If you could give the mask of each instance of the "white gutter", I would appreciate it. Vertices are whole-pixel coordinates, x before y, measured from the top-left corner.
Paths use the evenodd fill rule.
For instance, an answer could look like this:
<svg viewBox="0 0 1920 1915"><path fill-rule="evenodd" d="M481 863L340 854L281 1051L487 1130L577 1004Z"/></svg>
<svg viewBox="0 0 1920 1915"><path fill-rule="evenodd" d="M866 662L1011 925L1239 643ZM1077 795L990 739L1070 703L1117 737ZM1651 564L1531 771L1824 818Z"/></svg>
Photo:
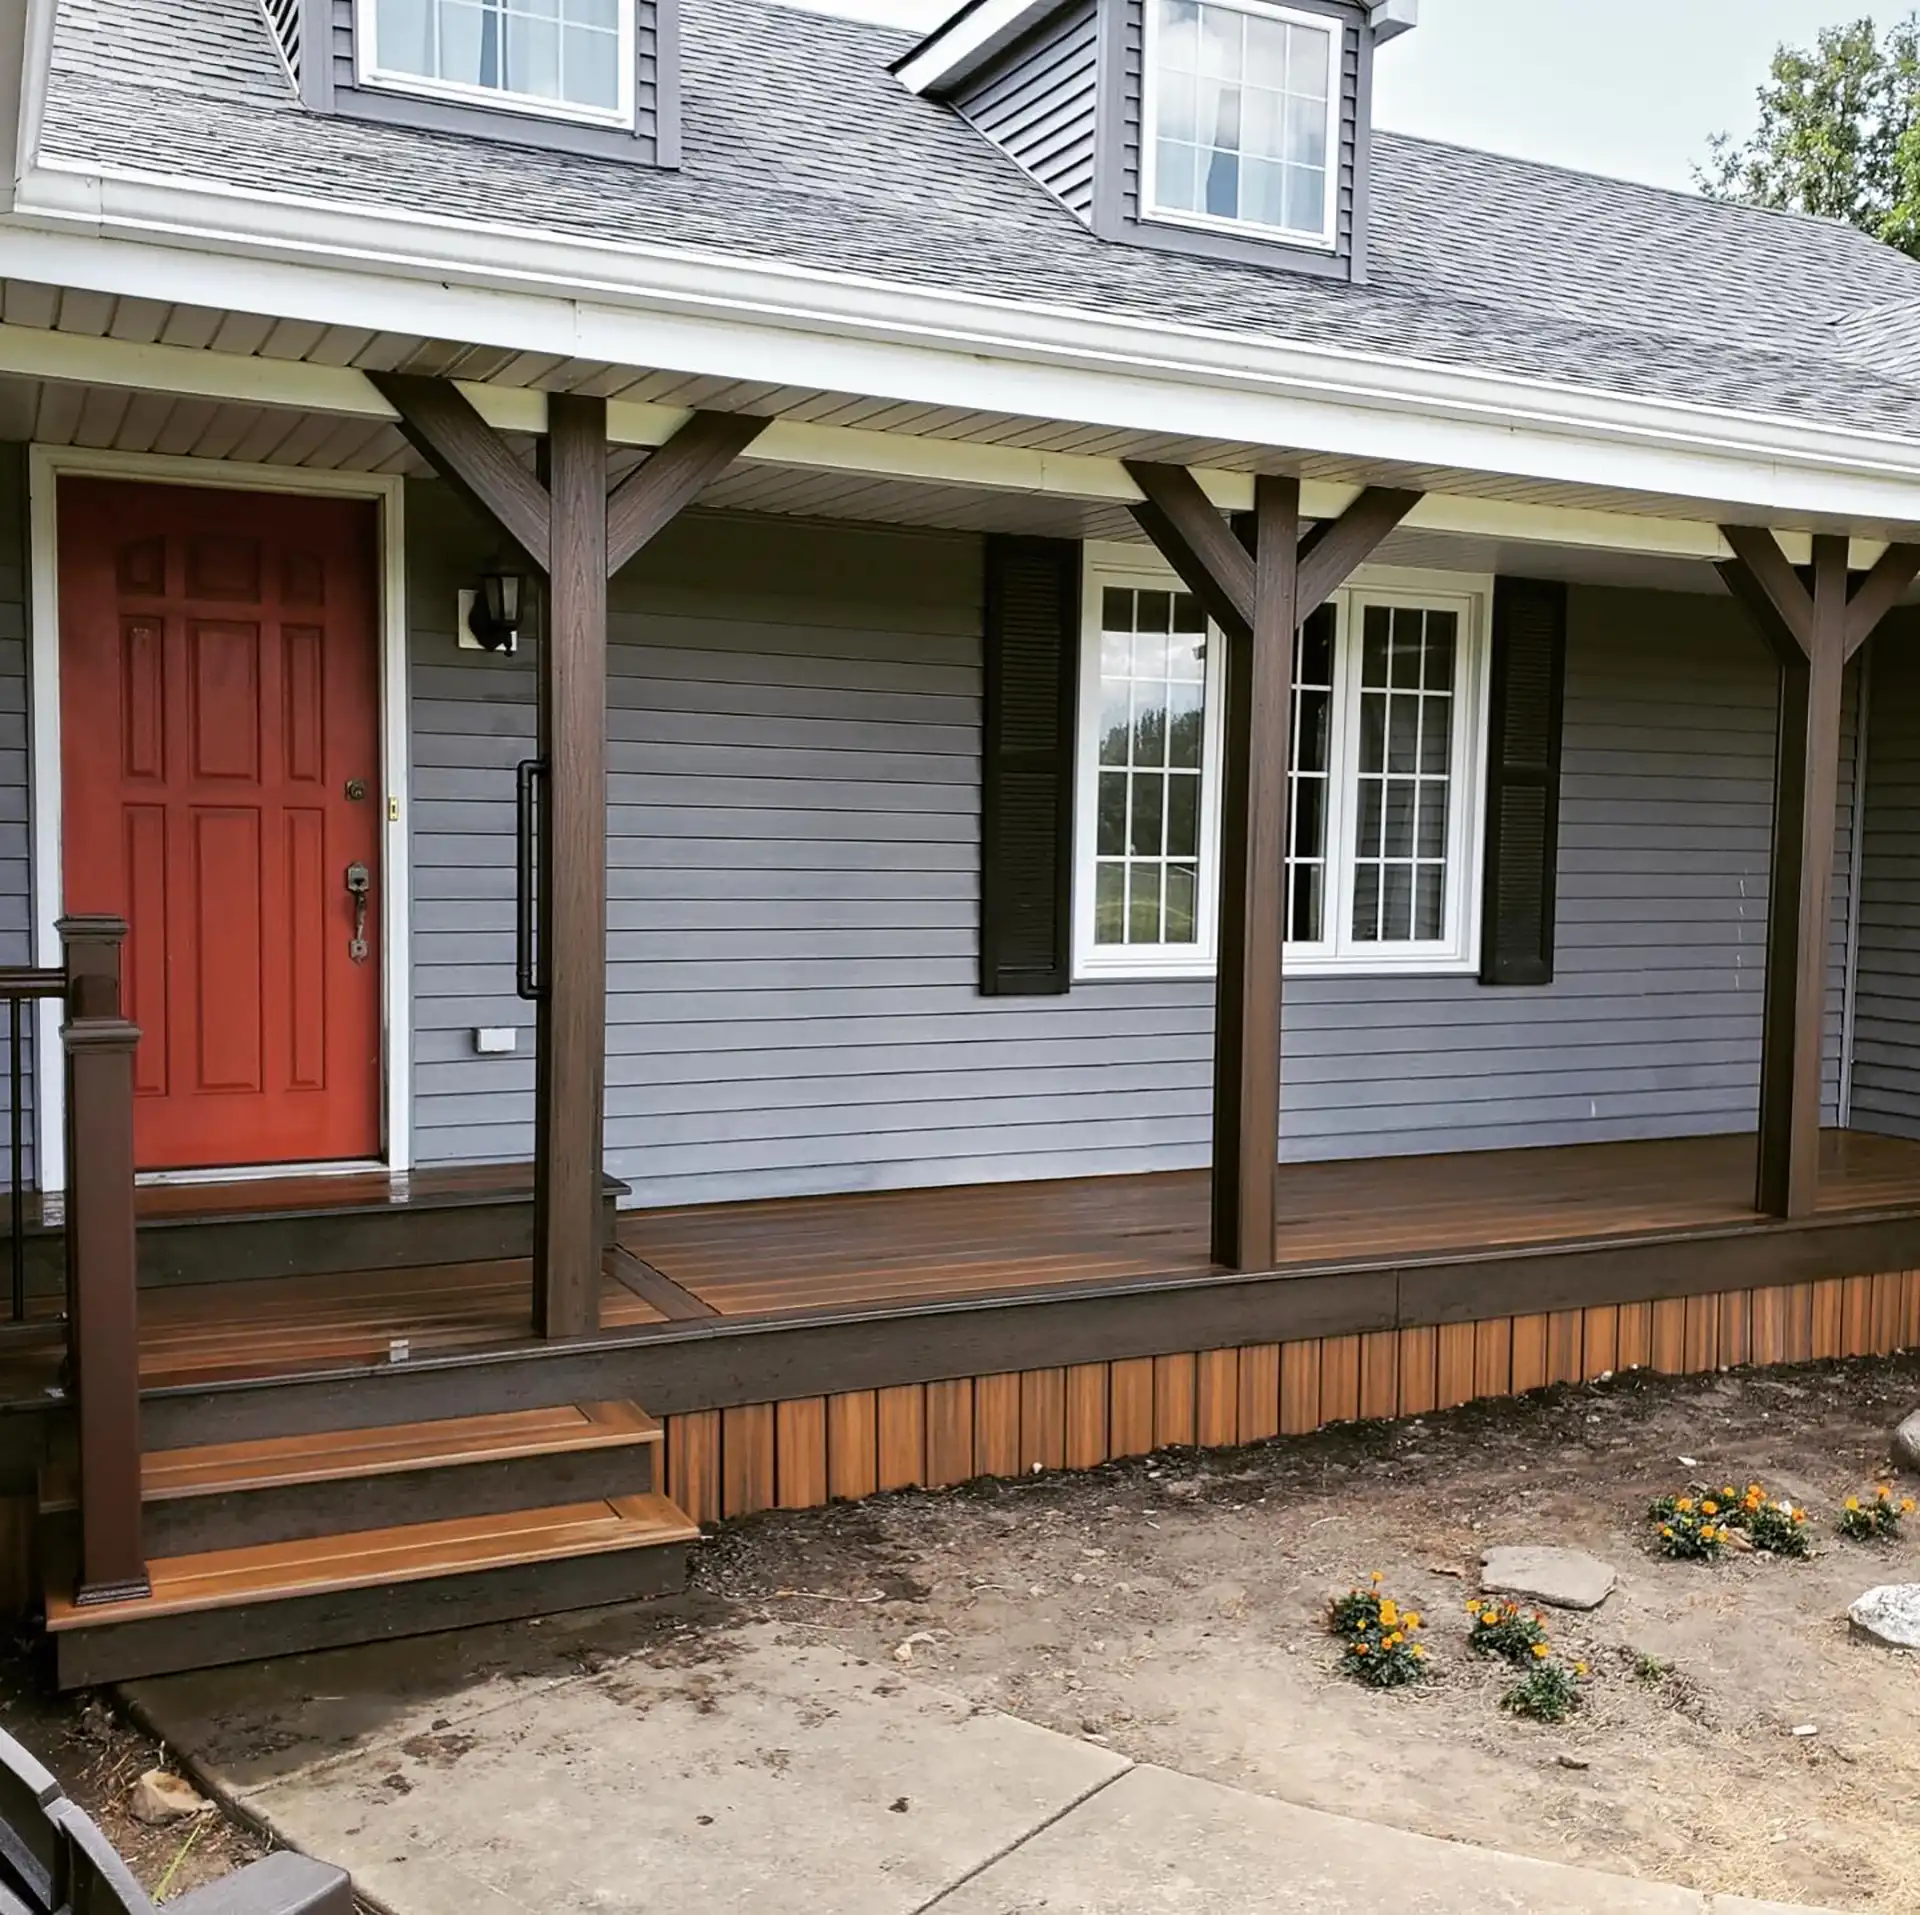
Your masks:
<svg viewBox="0 0 1920 1915"><path fill-rule="evenodd" d="M40 166L24 178L4 246L8 273L57 285L708 376L1341 456L1672 496L1783 520L1843 519L1859 533L1920 522L1920 405L1911 437L1868 432L1210 329L957 292L655 244L564 238L489 222L453 222L386 208L255 194L163 177Z"/></svg>
<svg viewBox="0 0 1920 1915"><path fill-rule="evenodd" d="M916 94L937 93L952 86L982 66L1056 8L1061 0L974 0L931 31L891 68L903 85Z"/></svg>

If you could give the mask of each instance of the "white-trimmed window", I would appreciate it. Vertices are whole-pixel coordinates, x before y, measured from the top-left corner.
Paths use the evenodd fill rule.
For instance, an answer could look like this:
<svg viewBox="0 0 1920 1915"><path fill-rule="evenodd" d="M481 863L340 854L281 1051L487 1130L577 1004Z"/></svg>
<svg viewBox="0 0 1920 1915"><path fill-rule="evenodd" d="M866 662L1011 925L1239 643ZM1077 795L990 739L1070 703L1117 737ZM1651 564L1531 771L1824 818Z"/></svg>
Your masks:
<svg viewBox="0 0 1920 1915"><path fill-rule="evenodd" d="M1272 0L1146 0L1143 197L1145 217L1230 231L1251 231L1305 245L1331 249L1335 239L1342 26L1330 16L1270 4Z"/></svg>
<svg viewBox="0 0 1920 1915"><path fill-rule="evenodd" d="M361 81L371 85L609 125L631 125L633 117L634 0L359 0L357 37Z"/></svg>
<svg viewBox="0 0 1920 1915"><path fill-rule="evenodd" d="M1292 699L1290 841L1285 889L1287 962L1290 972L1463 971L1476 963L1486 650L1492 582L1484 577L1366 571L1312 617L1296 642ZM1076 972L1082 976L1205 976L1213 970L1221 739L1220 639L1189 592L1117 548L1089 548L1083 635L1076 878Z"/></svg>

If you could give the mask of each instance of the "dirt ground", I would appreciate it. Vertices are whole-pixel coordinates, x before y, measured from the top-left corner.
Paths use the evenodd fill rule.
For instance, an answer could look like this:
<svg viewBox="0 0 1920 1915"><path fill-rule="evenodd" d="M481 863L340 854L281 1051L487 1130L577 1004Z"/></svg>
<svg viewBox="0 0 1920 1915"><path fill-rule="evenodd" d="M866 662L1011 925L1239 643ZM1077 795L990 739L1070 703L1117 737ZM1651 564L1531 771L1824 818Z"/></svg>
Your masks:
<svg viewBox="0 0 1920 1915"><path fill-rule="evenodd" d="M1875 1582L1920 1580L1920 1517L1895 1546L1845 1544L1830 1531L1839 1502L1884 1472L1888 1432L1920 1399L1920 1359L1898 1359L1705 1379L1623 1378L1396 1424L1352 1426L1232 1452L1173 1452L1089 1472L899 1496L736 1524L698 1551L689 1599L633 1614L630 1646L643 1655L690 1650L736 1620L765 1618L1063 1732L1095 1738L1132 1757L1402 1828L1726 1892L1897 1915L1920 1911L1920 1660L1849 1639L1846 1605ZM0 1653L0 1724L25 1739L105 1829L149 1889L177 1894L253 1859L258 1839L218 1814L156 1832L127 1815L127 1788L165 1754L100 1695L55 1700L36 1690L25 1658ZM1511 1672L1467 1655L1465 1609L1481 1548L1521 1540L1584 1546L1617 1566L1622 1586L1590 1617L1547 1612L1557 1648L1593 1669L1583 1712L1560 1728L1518 1721L1497 1707ZM1757 1477L1808 1506L1816 1527L1816 1559L1670 1563L1651 1554L1646 1502L1693 1479L1745 1482ZM1325 1600L1379 1568L1391 1593L1427 1612L1435 1679L1416 1689L1377 1694L1341 1678L1323 1620Z"/></svg>
<svg viewBox="0 0 1920 1915"><path fill-rule="evenodd" d="M106 1693L59 1697L46 1693L24 1644L0 1648L0 1727L24 1743L103 1830L148 1892L170 1898L226 1875L266 1852L266 1842L216 1810L165 1828L147 1828L127 1811L128 1794L137 1777L150 1768L168 1766L164 1750L123 1716Z"/></svg>
<svg viewBox="0 0 1920 1915"><path fill-rule="evenodd" d="M1920 1659L1849 1639L1846 1605L1874 1583L1920 1579L1920 1517L1897 1544L1865 1548L1832 1535L1834 1511L1885 1469L1889 1430L1920 1401L1920 1364L1910 1359L1711 1379L1625 1378L1393 1425L1358 1425L1233 1452L1171 1453L1098 1471L755 1519L721 1535L698 1558L697 1582L725 1608L799 1627L1054 1729L1094 1737L1133 1757L1402 1828L1716 1890L1901 1915L1920 1909ZM1616 1565L1622 1586L1591 1616L1546 1612L1557 1648L1592 1667L1585 1708L1561 1728L1519 1721L1497 1707L1512 1672L1467 1654L1465 1605L1484 1546L1524 1540L1585 1547ZM1812 1561L1665 1562L1651 1552L1645 1504L1693 1478L1765 1483L1807 1505L1818 1552ZM1341 1677L1322 1619L1326 1598L1380 1569L1389 1591L1427 1612L1436 1679L1416 1689L1373 1693Z"/></svg>

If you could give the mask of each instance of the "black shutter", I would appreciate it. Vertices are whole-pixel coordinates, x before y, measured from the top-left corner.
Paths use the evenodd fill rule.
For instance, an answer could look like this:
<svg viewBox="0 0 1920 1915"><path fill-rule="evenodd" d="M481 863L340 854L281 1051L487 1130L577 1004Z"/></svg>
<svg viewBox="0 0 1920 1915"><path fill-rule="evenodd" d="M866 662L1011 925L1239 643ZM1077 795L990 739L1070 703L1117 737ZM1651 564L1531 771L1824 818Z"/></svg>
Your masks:
<svg viewBox="0 0 1920 1915"><path fill-rule="evenodd" d="M1070 985L1073 774L1081 551L1077 541L994 535L986 540L980 990L989 995L1064 994Z"/></svg>
<svg viewBox="0 0 1920 1915"><path fill-rule="evenodd" d="M1565 664L1567 593L1563 584L1501 577L1493 598L1490 722L1480 978L1482 985L1542 985L1553 980L1558 805Z"/></svg>

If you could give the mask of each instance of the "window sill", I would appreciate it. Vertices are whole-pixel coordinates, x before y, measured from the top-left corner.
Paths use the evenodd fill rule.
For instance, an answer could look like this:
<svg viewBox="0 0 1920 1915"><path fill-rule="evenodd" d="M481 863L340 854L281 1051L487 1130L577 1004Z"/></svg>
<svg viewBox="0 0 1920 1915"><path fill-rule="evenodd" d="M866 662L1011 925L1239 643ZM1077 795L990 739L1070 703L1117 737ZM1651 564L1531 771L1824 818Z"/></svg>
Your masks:
<svg viewBox="0 0 1920 1915"><path fill-rule="evenodd" d="M470 88L375 70L362 73L355 83L367 92L470 109L514 120L527 120L629 135L635 130L632 112L609 111L482 88Z"/></svg>
<svg viewBox="0 0 1920 1915"><path fill-rule="evenodd" d="M1476 977L1480 969L1478 958L1450 955L1400 957L1299 957L1283 961L1283 980L1318 978L1342 979ZM1074 987L1107 983L1140 983L1164 981L1212 981L1216 975L1216 965L1211 961L1157 965L1077 964L1071 981Z"/></svg>
<svg viewBox="0 0 1920 1915"><path fill-rule="evenodd" d="M1328 232L1306 233L1252 222L1155 208L1142 208L1139 223L1144 227L1208 233L1276 247L1332 255L1337 248L1337 235Z"/></svg>

